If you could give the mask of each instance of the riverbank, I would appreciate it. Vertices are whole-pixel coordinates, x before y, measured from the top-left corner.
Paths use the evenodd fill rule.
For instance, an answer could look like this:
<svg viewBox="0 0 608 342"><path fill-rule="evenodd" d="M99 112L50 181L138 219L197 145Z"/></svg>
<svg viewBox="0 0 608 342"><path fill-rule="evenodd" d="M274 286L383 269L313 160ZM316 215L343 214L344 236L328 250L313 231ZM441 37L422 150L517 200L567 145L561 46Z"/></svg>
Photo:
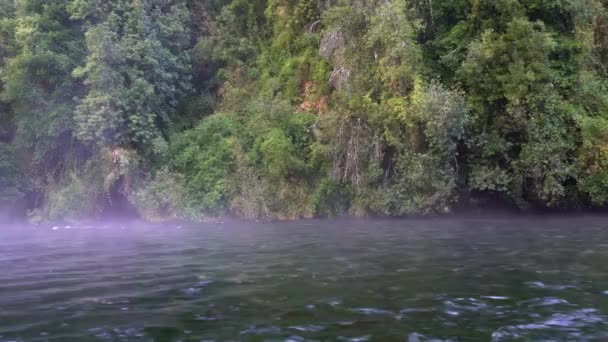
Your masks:
<svg viewBox="0 0 608 342"><path fill-rule="evenodd" d="M296 218L290 219L253 220L231 216L203 217L197 220L190 220L171 217L148 219L133 215L125 217L97 217L78 220L38 220L34 222L30 221L24 216L14 216L10 219L0 220L0 224L31 224L37 226L65 228L66 227L87 226L91 227L101 223L110 226L138 225L142 224L163 225L178 227L196 224L253 224L272 223L342 221L362 222L377 220L391 222L418 220L423 221L446 220L549 220L558 218L579 219L595 218L599 219L608 218L608 208L560 209L542 209L522 211L512 207L496 208L491 209L459 210L453 212L433 215L413 215L397 217L391 216L365 215L347 215L328 217Z"/></svg>
<svg viewBox="0 0 608 342"><path fill-rule="evenodd" d="M608 206L608 96L608 41L605 36L608 7L603 1L552 1L530 0L490 1L427 1L199 0L177 1L141 0L142 7L131 0L99 1L58 0L47 6L45 1L1 2L0 20L0 203L22 201L29 221L76 220L116 215L117 208L149 219L180 218L190 220L227 216L263 221L321 217L438 215L459 210L455 206L487 208L487 202L498 201L520 209L596 207Z"/></svg>

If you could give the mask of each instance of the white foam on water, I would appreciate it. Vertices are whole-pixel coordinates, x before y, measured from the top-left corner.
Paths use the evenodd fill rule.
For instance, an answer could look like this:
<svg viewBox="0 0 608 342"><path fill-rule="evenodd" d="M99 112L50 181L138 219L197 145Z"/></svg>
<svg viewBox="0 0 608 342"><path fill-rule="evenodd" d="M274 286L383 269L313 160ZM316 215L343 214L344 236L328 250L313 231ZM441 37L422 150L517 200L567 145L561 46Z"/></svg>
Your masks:
<svg viewBox="0 0 608 342"><path fill-rule="evenodd" d="M510 297L502 296L483 296L480 298L495 300L506 300L510 299Z"/></svg>

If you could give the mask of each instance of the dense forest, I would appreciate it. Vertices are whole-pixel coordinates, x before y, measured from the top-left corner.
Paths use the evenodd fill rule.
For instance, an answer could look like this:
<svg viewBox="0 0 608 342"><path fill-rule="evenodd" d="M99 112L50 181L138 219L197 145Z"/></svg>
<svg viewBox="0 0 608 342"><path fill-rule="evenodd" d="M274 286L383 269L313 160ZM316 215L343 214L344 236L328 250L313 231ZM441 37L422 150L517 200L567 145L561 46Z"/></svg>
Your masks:
<svg viewBox="0 0 608 342"><path fill-rule="evenodd" d="M258 220L355 215L436 215L464 208L481 208L497 204L520 210L598 208L608 205L608 0L0 0L0 206L6 215L33 220L72 220L133 213L150 220L167 219L199 220L211 217L232 216Z"/></svg>

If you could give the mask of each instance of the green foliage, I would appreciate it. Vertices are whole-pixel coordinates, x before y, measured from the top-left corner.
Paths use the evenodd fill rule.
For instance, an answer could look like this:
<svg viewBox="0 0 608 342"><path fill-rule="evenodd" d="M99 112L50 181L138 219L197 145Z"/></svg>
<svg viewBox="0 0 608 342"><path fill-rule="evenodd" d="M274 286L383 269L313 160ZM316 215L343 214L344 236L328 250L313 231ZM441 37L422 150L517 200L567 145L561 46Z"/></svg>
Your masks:
<svg viewBox="0 0 608 342"><path fill-rule="evenodd" d="M22 192L19 189L19 179L18 170L14 156L14 152L12 151L11 147L3 143L0 143L0 202L6 202L13 203L23 196Z"/></svg>
<svg viewBox="0 0 608 342"><path fill-rule="evenodd" d="M437 156L430 154L420 154L404 151L396 158L392 180L382 187L376 193L372 193L372 200L369 205L372 211L381 214L395 216L439 213L449 211L449 207L454 201L455 176L445 169L444 161Z"/></svg>
<svg viewBox="0 0 608 342"><path fill-rule="evenodd" d="M79 137L86 141L94 141L103 146L136 146L144 150L154 137L162 133L167 133L171 114L182 97L190 91L190 56L188 52L191 40L189 29L190 16L187 8L182 1L114 1L111 5L98 8L89 16L93 22L85 34L88 53L86 65L73 71L74 75L83 78L88 91L78 106L76 113ZM78 17L84 15L79 11Z"/></svg>
<svg viewBox="0 0 608 342"><path fill-rule="evenodd" d="M306 202L312 189L308 189L308 176L314 171L308 165L308 160L314 138L310 128L314 121L312 115L292 113L289 105L280 102L264 104L255 103L244 113L219 113L206 118L195 128L179 135L172 140L172 162L175 171L182 176L187 205L191 210L214 215L237 213L252 219L264 219L272 217L296 217L308 214L309 206L302 208L302 201Z"/></svg>
<svg viewBox="0 0 608 342"><path fill-rule="evenodd" d="M466 111L463 93L447 89L436 83L432 83L427 86L416 85L410 96L409 103L405 103L404 107L398 106L392 108L405 129L402 135L410 135L410 141L403 142L392 132L387 142L392 148L390 167L379 171L379 165L371 169L371 173L380 178L380 184L377 190L371 188L368 200L370 211L385 215L429 214L447 212L457 199L457 188L459 179L458 160L458 146L464 138L470 114Z"/></svg>
<svg viewBox="0 0 608 342"><path fill-rule="evenodd" d="M545 82L549 76L547 63L550 52L555 46L550 34L545 32L542 22L531 22L523 18L517 18L507 24L506 32L501 34L491 30L484 32L479 40L471 44L467 58L462 66L462 73L475 104L491 103L503 99L511 106L519 106L534 87Z"/></svg>
<svg viewBox="0 0 608 342"><path fill-rule="evenodd" d="M16 55L7 59L5 71L1 73L3 84L2 100L11 105L16 127L16 135L14 143L20 148L32 150L32 161L37 168L44 168L51 172L64 167L66 152L72 144L73 120L73 97L77 92L79 85L70 78L71 71L82 59L82 43L79 28L71 25L65 8L67 1L57 1L44 6L36 6L32 3L28 6L23 5L22 14L15 22L15 48L19 51Z"/></svg>
<svg viewBox="0 0 608 342"><path fill-rule="evenodd" d="M216 114L206 119L194 129L183 133L174 138L171 148L172 160L176 171L184 176L183 188L188 195L187 199L189 207L198 208L211 214L222 214L228 209L231 195L226 180L227 173L234 169L234 155L231 148L231 137L238 135L240 126L233 115L225 114Z"/></svg>
<svg viewBox="0 0 608 342"><path fill-rule="evenodd" d="M470 45L468 55L459 73L467 85L468 98L477 116L469 141L471 173L470 183L473 189L501 193L520 207L527 207L531 204L547 206L563 205L567 193L566 184L568 180L575 179L573 149L575 145L574 112L564 101L554 85L559 82L558 75L552 68L551 55L556 50L556 43L542 22L532 22L525 18L517 17L505 24L504 34L489 30L482 33L481 38Z"/></svg>
<svg viewBox="0 0 608 342"><path fill-rule="evenodd" d="M48 191L47 206L43 209L44 217L50 220L60 220L64 219L68 221L83 219L94 216L94 203L89 196L88 186L77 176L73 175L65 184L51 185Z"/></svg>
<svg viewBox="0 0 608 342"><path fill-rule="evenodd" d="M0 201L23 197L34 218L73 219L100 214L108 194L117 185L144 218L156 220L230 215L258 220L340 215L435 215L488 198L522 208L562 208L604 206L608 203L608 12L604 0L451 0L332 0L131 0L107 1L85 0L0 0Z"/></svg>
<svg viewBox="0 0 608 342"><path fill-rule="evenodd" d="M54 220L77 221L98 216L101 210L102 196L104 196L103 187L103 179L99 173L100 167L94 164L89 164L80 172L70 171L67 175L56 181L51 181L46 192L46 196L44 204L39 212L34 214L41 215L43 219Z"/></svg>
<svg viewBox="0 0 608 342"><path fill-rule="evenodd" d="M608 137L608 120L601 117L587 117L582 119L581 125L581 129L583 144L581 150L582 155L580 167L583 175L580 186L583 191L587 192L594 204L602 205L608 202L608 171L608 150L606 144L606 137Z"/></svg>
<svg viewBox="0 0 608 342"><path fill-rule="evenodd" d="M132 199L142 218L152 221L160 221L169 219L184 218L195 220L201 218L200 213L188 211L189 207L185 200L182 185L182 181L178 175L170 172L166 166L157 172L154 178L140 186L138 190L132 195Z"/></svg>
<svg viewBox="0 0 608 342"><path fill-rule="evenodd" d="M4 64L2 61L4 58L9 57L12 53L15 47L14 27L15 23L14 14L14 2L9 0L1 0L0 3L0 65Z"/></svg>

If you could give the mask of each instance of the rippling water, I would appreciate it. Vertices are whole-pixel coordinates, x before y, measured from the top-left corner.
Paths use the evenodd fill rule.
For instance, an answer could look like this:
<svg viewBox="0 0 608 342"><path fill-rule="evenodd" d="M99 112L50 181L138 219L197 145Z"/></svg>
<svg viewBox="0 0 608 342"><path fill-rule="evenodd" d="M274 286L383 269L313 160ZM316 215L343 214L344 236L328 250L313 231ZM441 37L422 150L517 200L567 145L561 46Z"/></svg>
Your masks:
<svg viewBox="0 0 608 342"><path fill-rule="evenodd" d="M315 340L372 341L434 341L589 340L608 337L608 219L594 218L502 220L313 221L268 224L220 223L179 227L175 225L141 225L125 226L0 228L0 341L297 341Z"/></svg>

